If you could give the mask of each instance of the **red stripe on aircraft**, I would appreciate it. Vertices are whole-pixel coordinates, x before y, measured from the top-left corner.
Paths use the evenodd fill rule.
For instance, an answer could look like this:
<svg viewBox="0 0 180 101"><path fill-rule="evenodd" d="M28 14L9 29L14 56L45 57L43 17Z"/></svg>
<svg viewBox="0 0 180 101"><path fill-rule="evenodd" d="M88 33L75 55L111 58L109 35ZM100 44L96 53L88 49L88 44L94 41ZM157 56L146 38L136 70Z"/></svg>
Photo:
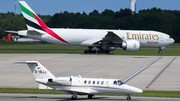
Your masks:
<svg viewBox="0 0 180 101"><path fill-rule="evenodd" d="M42 20L38 17L33 13L32 13L35 17L39 23L43 30L44 30L49 34L59 40L63 42L68 43L68 42L63 39L50 29L45 25L43 21L40 21Z"/></svg>

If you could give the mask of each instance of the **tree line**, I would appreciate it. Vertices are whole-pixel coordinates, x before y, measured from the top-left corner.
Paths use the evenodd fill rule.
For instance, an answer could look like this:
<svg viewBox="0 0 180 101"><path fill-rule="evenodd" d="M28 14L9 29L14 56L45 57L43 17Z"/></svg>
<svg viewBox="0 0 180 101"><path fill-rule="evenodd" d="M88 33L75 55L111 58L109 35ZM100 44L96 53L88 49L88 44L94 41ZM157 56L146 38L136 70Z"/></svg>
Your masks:
<svg viewBox="0 0 180 101"><path fill-rule="evenodd" d="M107 9L102 12L101 13L96 10L93 11L88 14L84 13L86 12L80 13L70 13L67 11L65 11L61 13L57 13L51 16L52 15L38 15L47 25L48 26L52 28L72 28L93 29L113 29L134 30L151 30L163 32L168 34L175 39L176 42L180 42L180 11L174 10L164 10L157 8L153 8L151 9L141 10L137 13L133 13L130 9L119 9L121 10L115 12L111 10ZM6 30L16 30L14 31L26 29L25 21L22 15L23 14L19 14L15 16L14 17L14 13L10 12L6 13L0 13L0 38L3 36L7 36L7 33L3 32Z"/></svg>

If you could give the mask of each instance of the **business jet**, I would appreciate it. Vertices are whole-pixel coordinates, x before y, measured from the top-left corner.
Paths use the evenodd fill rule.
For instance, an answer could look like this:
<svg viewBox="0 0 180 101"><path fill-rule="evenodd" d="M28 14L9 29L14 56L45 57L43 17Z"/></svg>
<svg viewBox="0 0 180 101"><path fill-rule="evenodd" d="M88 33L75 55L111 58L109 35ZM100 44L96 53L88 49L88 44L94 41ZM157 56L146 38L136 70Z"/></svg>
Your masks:
<svg viewBox="0 0 180 101"><path fill-rule="evenodd" d="M119 47L126 51L137 51L142 47L159 47L159 49L158 53L162 53L162 49L166 48L164 47L173 43L174 43L174 39L172 38L168 35L164 33L155 31L135 30L115 30L101 29L103 30L95 29L72 29L66 28L68 29L60 28L50 28L46 26L46 25L38 16L29 6L25 1L19 1L19 4L21 8L23 16L24 16L27 27L28 30L12 31L7 31L5 32L18 33L18 35L24 36L36 39L46 42L54 44L62 45L67 46L84 46L89 48L83 52L86 53L108 53L112 51L115 51L117 47ZM91 50L95 47L99 49L98 51L94 50Z"/></svg>
<svg viewBox="0 0 180 101"><path fill-rule="evenodd" d="M102 93L115 93L126 94L127 96L127 100L131 100L130 94L136 94L144 92L140 89L136 87L131 86L125 83L128 81L144 70L157 61L163 57L160 57L158 58L146 66L142 68L124 80L123 81L118 79L107 79L99 78L101 79L95 78L82 78L79 74L79 77L69 76L71 77L56 77L50 72L41 64L37 61L31 61L17 62L15 63L20 63L27 64L31 71L35 77L36 79L34 80L42 85L53 88L57 90L60 90L64 92L72 95L71 99L73 100L77 99L77 96L80 95L88 95L88 98L91 99L96 95L93 94Z"/></svg>

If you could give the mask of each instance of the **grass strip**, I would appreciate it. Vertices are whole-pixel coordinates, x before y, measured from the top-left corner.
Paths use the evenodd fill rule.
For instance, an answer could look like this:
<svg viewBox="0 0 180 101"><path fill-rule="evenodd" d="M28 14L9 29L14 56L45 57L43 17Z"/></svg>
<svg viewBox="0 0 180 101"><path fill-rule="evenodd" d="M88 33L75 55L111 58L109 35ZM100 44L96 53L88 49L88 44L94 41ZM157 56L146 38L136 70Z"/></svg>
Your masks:
<svg viewBox="0 0 180 101"><path fill-rule="evenodd" d="M85 50L89 49L87 47L77 46L62 46L53 44L45 43L34 43L20 42L8 41L4 41L0 40L0 53L3 54L36 54L34 53L43 54L47 54L45 53L52 54L58 54L56 53L63 54L84 54L84 50ZM180 56L180 43L174 43L174 44L167 46L166 47L166 48L162 50L162 54L158 54L158 48L140 48L140 50L135 52L124 51L123 49L119 48L118 48L114 51L109 54L95 54L98 55L126 55L143 56ZM93 49L98 50L97 48L93 48Z"/></svg>
<svg viewBox="0 0 180 101"><path fill-rule="evenodd" d="M65 93L64 92L52 89L46 89L30 88L0 88L0 93L29 93L44 94L67 94ZM138 96L153 97L173 97L180 98L180 91L156 91L152 90L154 91L148 90L144 90L142 94L137 94L133 95L133 94L130 96ZM103 93L98 94L96 95L104 95L119 96L125 96L125 94L116 94L110 93L112 94Z"/></svg>

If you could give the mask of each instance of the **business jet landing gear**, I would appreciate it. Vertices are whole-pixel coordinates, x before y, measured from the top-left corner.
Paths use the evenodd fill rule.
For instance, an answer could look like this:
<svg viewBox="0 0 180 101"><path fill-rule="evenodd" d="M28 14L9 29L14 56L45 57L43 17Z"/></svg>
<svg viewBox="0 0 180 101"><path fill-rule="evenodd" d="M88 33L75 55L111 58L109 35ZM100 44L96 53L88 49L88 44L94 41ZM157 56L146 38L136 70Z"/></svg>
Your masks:
<svg viewBox="0 0 180 101"><path fill-rule="evenodd" d="M77 95L75 94L76 95L72 95L71 99L74 100L78 99L77 98Z"/></svg>
<svg viewBox="0 0 180 101"><path fill-rule="evenodd" d="M131 100L131 96L130 98L129 94L127 94L127 99L128 101Z"/></svg>
<svg viewBox="0 0 180 101"><path fill-rule="evenodd" d="M84 51L85 54L92 53L96 54L96 50L92 50L93 47L89 47L87 48L89 49Z"/></svg>
<svg viewBox="0 0 180 101"><path fill-rule="evenodd" d="M96 95L90 94L88 95L88 99L92 99L94 95L95 96Z"/></svg>

